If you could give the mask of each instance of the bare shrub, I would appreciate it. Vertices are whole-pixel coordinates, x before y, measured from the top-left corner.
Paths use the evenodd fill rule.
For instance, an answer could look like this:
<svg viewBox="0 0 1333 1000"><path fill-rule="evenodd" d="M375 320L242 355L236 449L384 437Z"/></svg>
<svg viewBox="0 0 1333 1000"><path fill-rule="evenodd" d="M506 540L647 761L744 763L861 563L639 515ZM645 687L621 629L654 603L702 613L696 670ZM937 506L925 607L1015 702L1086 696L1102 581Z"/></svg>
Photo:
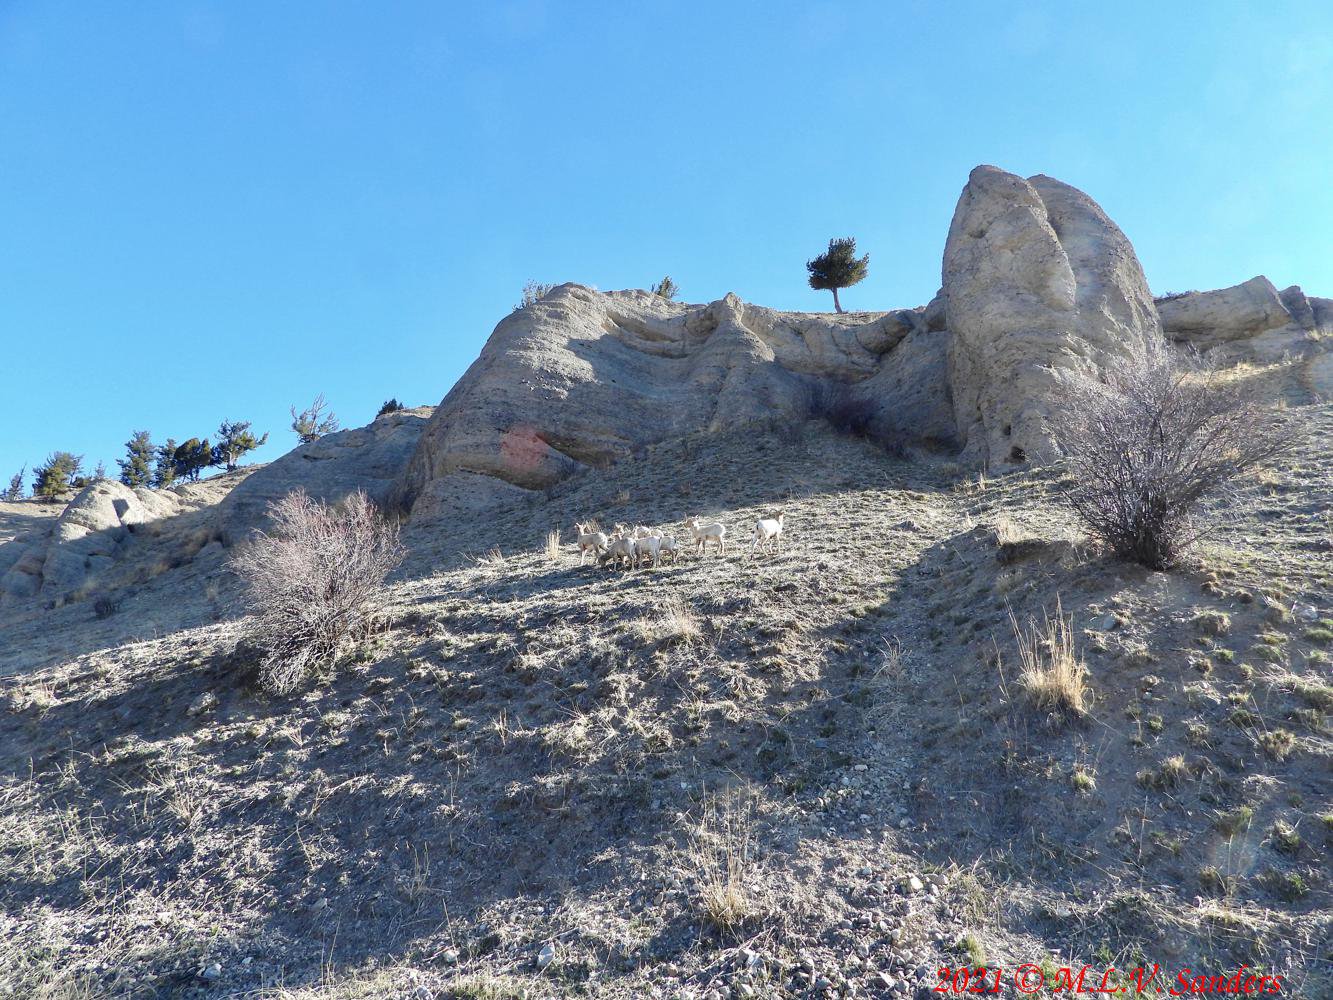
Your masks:
<svg viewBox="0 0 1333 1000"><path fill-rule="evenodd" d="M894 435L885 431L876 421L876 405L872 399L856 394L850 385L842 383L820 381L809 386L806 397L807 414L810 419L822 419L838 434L870 441L881 446L891 454L901 456L904 452L902 442Z"/></svg>
<svg viewBox="0 0 1333 1000"><path fill-rule="evenodd" d="M1066 617L1058 600L1055 617L1044 613L1042 622L1031 619L1022 627L1011 610L1010 618L1016 641L1020 664L1019 685L1033 706L1060 716L1081 717L1087 714L1091 701L1091 695L1087 683L1087 670L1075 651L1072 617Z"/></svg>
<svg viewBox="0 0 1333 1000"><path fill-rule="evenodd" d="M524 284L520 301L515 305L514 309L519 310L527 308L537 303L554 289L556 285L529 280Z"/></svg>
<svg viewBox="0 0 1333 1000"><path fill-rule="evenodd" d="M404 554L396 525L385 521L364 492L355 492L335 506L324 505L297 489L271 504L268 511L272 524L271 532L261 532L232 559L231 566L247 585L252 613L245 623L245 639L261 650L260 675L262 686L276 694L290 693L312 671L335 660L347 642L367 637L382 607L387 575L401 563Z"/></svg>
<svg viewBox="0 0 1333 1000"><path fill-rule="evenodd" d="M1107 365L1100 376L1056 370L1064 413L1053 430L1071 473L1063 495L1086 529L1120 556L1157 570L1170 567L1195 540L1218 526L1219 518L1198 519L1200 502L1218 496L1237 475L1290 449L1295 437L1277 418L1274 409L1239 380L1223 380L1196 359L1185 358L1160 345L1140 349Z"/></svg>

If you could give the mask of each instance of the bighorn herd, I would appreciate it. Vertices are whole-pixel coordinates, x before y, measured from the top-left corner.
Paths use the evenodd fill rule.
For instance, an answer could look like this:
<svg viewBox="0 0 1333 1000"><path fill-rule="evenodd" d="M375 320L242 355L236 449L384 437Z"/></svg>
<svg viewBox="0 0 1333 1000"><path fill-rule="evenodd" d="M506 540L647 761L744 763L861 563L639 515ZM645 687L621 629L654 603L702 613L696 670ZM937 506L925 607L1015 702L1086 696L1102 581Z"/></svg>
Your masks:
<svg viewBox="0 0 1333 1000"><path fill-rule="evenodd" d="M636 568L646 564L656 567L667 561L678 562L684 545L683 541L656 528L618 524L609 534L598 529L596 523L578 523L576 541L580 555L580 565L584 565L587 556L590 552L601 566L608 564ZM705 522L696 516L691 516L684 523L696 554L706 555L710 544L716 545L717 554L725 555L727 529L721 522ZM752 545L748 555L751 559L757 551L780 553L784 515L780 510L773 516L758 519L754 524Z"/></svg>

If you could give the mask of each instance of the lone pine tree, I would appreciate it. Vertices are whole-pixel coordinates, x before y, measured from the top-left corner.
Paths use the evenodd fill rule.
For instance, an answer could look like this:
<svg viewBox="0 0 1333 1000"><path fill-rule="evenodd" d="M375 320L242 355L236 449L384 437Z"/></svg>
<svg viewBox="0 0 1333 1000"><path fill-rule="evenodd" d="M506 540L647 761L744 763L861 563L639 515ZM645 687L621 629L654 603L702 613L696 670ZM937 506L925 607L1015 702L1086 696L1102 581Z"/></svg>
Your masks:
<svg viewBox="0 0 1333 1000"><path fill-rule="evenodd" d="M868 270L869 253L857 259L855 238L830 239L828 250L823 254L807 262L806 266L809 273L809 285L813 290L832 290L836 312L843 313L838 296L838 289L852 286L865 278Z"/></svg>

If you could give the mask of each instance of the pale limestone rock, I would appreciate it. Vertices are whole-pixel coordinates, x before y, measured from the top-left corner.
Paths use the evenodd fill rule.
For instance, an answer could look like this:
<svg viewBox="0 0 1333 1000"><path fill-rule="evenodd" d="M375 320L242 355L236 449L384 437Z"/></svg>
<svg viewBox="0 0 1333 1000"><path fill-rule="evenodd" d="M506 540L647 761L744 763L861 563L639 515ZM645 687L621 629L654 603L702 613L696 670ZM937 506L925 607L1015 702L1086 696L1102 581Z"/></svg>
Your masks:
<svg viewBox="0 0 1333 1000"><path fill-rule="evenodd" d="M780 312L746 303L733 295L707 305L685 305L639 291L601 293L569 283L555 289L535 305L514 312L497 326L478 358L436 410L394 492L396 502L413 510L414 519L443 515L460 504L472 508L547 487L576 472L625 458L647 444L701 430L721 430L758 422L773 426L807 418L812 385L837 381L874 400L883 425L948 439L954 431L943 362L947 333L928 333L922 309L840 315Z"/></svg>
<svg viewBox="0 0 1333 1000"><path fill-rule="evenodd" d="M951 335L950 381L958 429L967 457L989 464L1052 459L1058 454L1051 428L1058 418L1053 368L1092 368L1131 348L1162 337L1144 274L1128 240L1095 202L1076 189L1043 175L1026 180L991 166L976 167L959 199L946 244L943 272L946 324Z"/></svg>

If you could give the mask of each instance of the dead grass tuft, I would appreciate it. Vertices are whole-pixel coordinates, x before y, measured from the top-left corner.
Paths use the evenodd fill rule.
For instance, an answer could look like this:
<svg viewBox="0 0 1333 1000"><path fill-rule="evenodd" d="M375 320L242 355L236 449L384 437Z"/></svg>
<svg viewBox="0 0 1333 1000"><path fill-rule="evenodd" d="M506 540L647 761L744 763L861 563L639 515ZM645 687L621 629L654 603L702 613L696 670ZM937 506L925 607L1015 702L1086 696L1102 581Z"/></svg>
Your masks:
<svg viewBox="0 0 1333 1000"><path fill-rule="evenodd" d="M722 796L708 796L703 802L701 819L693 836L689 858L699 884L699 903L701 912L706 921L722 934L733 934L755 913L749 886L754 840L754 804L751 796L734 791Z"/></svg>
<svg viewBox="0 0 1333 1000"><path fill-rule="evenodd" d="M1075 649L1072 616L1066 617L1057 598L1056 615L1044 614L1041 624L1032 618L1022 627L1011 609L1010 618L1016 640L1021 667L1018 682L1034 708L1064 716L1081 718L1089 712L1092 696L1087 681L1087 671Z"/></svg>

